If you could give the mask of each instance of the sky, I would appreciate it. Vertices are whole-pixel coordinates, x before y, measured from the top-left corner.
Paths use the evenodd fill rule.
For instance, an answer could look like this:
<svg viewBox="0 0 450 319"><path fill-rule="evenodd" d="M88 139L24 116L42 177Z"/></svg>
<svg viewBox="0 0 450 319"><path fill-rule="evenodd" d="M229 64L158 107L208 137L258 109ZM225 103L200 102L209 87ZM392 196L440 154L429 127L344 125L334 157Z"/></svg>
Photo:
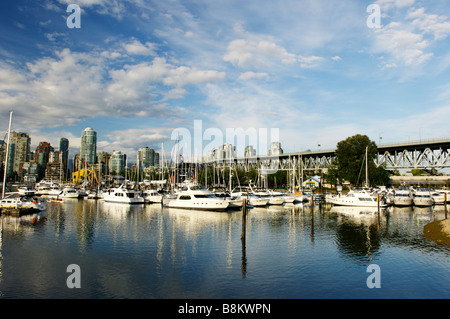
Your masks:
<svg viewBox="0 0 450 319"><path fill-rule="evenodd" d="M256 132L256 138L248 138L260 155L266 155L271 141L280 141L284 153L335 148L338 142L356 134L364 134L377 143L384 144L450 137L450 4L445 0L426 1L412 0L320 0L198 0L192 1L170 0L17 0L0 2L0 135L5 136L8 128L9 112L13 111L12 130L30 133L32 151L43 140L58 148L61 136L69 139L71 157L79 152L82 130L91 126L97 133L97 151L121 151L134 160L138 148L147 146L166 153L174 149L174 141L182 134L181 146L188 153L205 155L214 147L225 142L227 130ZM81 10L77 19L75 11L67 10L70 4L77 4ZM80 28L68 27L78 20ZM237 155L243 154L243 147L238 147Z"/></svg>

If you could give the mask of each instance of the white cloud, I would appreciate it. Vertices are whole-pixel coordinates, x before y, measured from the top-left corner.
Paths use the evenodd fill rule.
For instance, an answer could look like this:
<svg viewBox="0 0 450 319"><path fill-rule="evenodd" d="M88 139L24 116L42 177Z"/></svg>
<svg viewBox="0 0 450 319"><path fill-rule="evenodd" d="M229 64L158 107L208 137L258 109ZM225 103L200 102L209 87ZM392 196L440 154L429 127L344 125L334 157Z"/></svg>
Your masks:
<svg viewBox="0 0 450 319"><path fill-rule="evenodd" d="M424 8L419 8L410 10L406 16L407 19L413 20L411 23L414 27L421 31L425 34L432 34L436 40L441 40L446 38L450 33L450 22L447 16L440 16L436 14L426 14Z"/></svg>
<svg viewBox="0 0 450 319"><path fill-rule="evenodd" d="M55 52L53 57L45 57L28 62L24 68L5 62L0 63L0 110L14 110L21 123L17 123L30 129L37 127L58 127L64 125L74 125L83 119L101 116L134 116L164 118L175 118L183 115L183 108L166 103L171 99L181 99L189 93L184 87L190 85L201 85L209 82L222 81L227 74L213 70L205 70L192 66L177 65L169 63L163 58L155 57L152 62L143 62L121 66L116 64L122 55L116 51L117 47L110 50L94 51L80 53L65 49Z"/></svg>
<svg viewBox="0 0 450 319"><path fill-rule="evenodd" d="M402 61L403 65L410 66L418 65L422 64L431 58L433 54L425 51L429 45L428 41L424 39L423 35L406 30L401 23L392 22L388 25L375 31L376 35L376 50L389 53L394 57L396 61Z"/></svg>
<svg viewBox="0 0 450 319"><path fill-rule="evenodd" d="M408 6L412 6L415 2L415 0L377 0L375 3L381 6L382 11L386 11L393 8L403 8Z"/></svg>
<svg viewBox="0 0 450 319"><path fill-rule="evenodd" d="M251 71L249 72L245 72L240 74L238 78L238 80L242 80L259 79L265 79L269 78L269 75L267 73L263 72L256 73Z"/></svg>
<svg viewBox="0 0 450 319"><path fill-rule="evenodd" d="M95 10L100 14L109 15L119 20L121 20L125 11L126 13L124 2L119 0L75 0L77 1L69 0L58 0L58 2L64 5L64 11L69 4L77 4L80 6L81 10L85 10L87 8ZM56 10L60 9L56 6L47 4L46 7L52 10Z"/></svg>
<svg viewBox="0 0 450 319"><path fill-rule="evenodd" d="M156 48L156 44L149 42L145 42L147 43L143 44L139 41L135 39L134 38L131 42L124 44L124 49L125 49L127 53L134 55L145 55L156 56L155 50Z"/></svg>
<svg viewBox="0 0 450 319"><path fill-rule="evenodd" d="M299 63L302 68L310 68L317 67L319 63L323 58L315 56L307 56L297 55L289 52L284 48L271 41L262 40L238 39L230 42L227 48L227 53L223 56L223 60L229 62L235 66L242 68L252 67L257 69L268 68L275 64L281 63L287 65Z"/></svg>
<svg viewBox="0 0 450 319"><path fill-rule="evenodd" d="M408 67L407 73L413 69L418 69L423 65L431 60L434 56L432 49L435 46L436 42L444 39L450 35L450 20L445 16L426 13L424 8L418 8L410 7L414 4L413 0L380 0L376 2L381 5L384 13L391 21L384 26L378 29L373 29L374 40L372 48L375 53L388 54L387 59L382 64L383 69L402 66Z"/></svg>

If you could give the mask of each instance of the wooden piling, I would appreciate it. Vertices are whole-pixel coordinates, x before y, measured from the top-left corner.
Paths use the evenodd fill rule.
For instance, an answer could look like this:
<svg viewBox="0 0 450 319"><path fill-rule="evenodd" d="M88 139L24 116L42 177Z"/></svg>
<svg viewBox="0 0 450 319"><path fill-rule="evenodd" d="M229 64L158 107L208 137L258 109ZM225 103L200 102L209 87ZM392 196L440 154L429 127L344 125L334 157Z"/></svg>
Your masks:
<svg viewBox="0 0 450 319"><path fill-rule="evenodd" d="M247 208L247 199L245 198L243 199L242 210L242 228L241 239L244 243L245 242L246 236L246 226Z"/></svg>
<svg viewBox="0 0 450 319"><path fill-rule="evenodd" d="M242 227L241 240L242 252L241 265L242 277L245 278L246 276L247 269L246 248L246 228L247 208L247 200L245 197L242 204Z"/></svg>
<svg viewBox="0 0 450 319"><path fill-rule="evenodd" d="M449 218L448 217L447 212L447 193L444 193L444 205L445 215L445 219Z"/></svg>
<svg viewBox="0 0 450 319"><path fill-rule="evenodd" d="M377 231L380 231L381 228L380 223L380 196L381 195L377 194L377 209L378 207L377 212Z"/></svg>

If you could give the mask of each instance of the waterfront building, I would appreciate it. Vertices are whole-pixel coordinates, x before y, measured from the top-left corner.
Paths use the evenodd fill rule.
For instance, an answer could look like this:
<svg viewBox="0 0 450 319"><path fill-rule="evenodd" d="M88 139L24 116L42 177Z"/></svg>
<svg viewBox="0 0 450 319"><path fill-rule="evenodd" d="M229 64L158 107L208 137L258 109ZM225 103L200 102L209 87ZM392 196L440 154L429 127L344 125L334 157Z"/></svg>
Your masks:
<svg viewBox="0 0 450 319"><path fill-rule="evenodd" d="M105 151L99 151L97 154L97 162L102 165L101 166L102 171L105 172L105 173L109 171L109 163L111 155Z"/></svg>
<svg viewBox="0 0 450 319"><path fill-rule="evenodd" d="M10 150L11 152L13 147L14 149L11 166L13 172L17 172L20 177L20 172L19 168L21 163L28 162L29 158L31 139L28 133L16 132L12 131L10 138Z"/></svg>
<svg viewBox="0 0 450 319"><path fill-rule="evenodd" d="M147 147L142 147L138 149L137 154L137 163L139 163L140 169L145 168L151 167L155 166L155 157L156 153L154 149ZM159 153L158 156L159 158Z"/></svg>
<svg viewBox="0 0 450 319"><path fill-rule="evenodd" d="M246 146L245 149L244 155L246 158L256 156L256 150L252 147L254 146L248 145L250 146Z"/></svg>
<svg viewBox="0 0 450 319"><path fill-rule="evenodd" d="M64 138L60 138L60 144L59 149L61 153L62 159L62 165L63 165L62 169L63 173L62 178L65 180L67 176L68 170L69 147L69 141L68 139L63 137Z"/></svg>
<svg viewBox="0 0 450 319"><path fill-rule="evenodd" d="M160 156L158 152L155 152L154 159L154 166L158 166L159 168L160 164Z"/></svg>
<svg viewBox="0 0 450 319"><path fill-rule="evenodd" d="M5 162L6 148L6 143L2 140L0 140L0 163L4 163Z"/></svg>
<svg viewBox="0 0 450 319"><path fill-rule="evenodd" d="M82 132L81 141L80 154L80 158L82 161L86 161L87 164L96 164L97 134L92 128L88 127Z"/></svg>
<svg viewBox="0 0 450 319"><path fill-rule="evenodd" d="M231 160L235 158L236 158L236 151L234 146L228 143L225 143L215 149L209 154L208 159L213 161L216 160L220 161L225 160Z"/></svg>
<svg viewBox="0 0 450 319"><path fill-rule="evenodd" d="M272 141L271 146L268 152L269 157L270 156L277 155L282 155L283 153L283 149L281 147L281 143L279 142L273 142Z"/></svg>
<svg viewBox="0 0 450 319"><path fill-rule="evenodd" d="M120 172L125 170L126 158L126 154L123 154L119 151L113 151L113 152L110 157L109 164L110 173L111 172L115 172L116 174L120 174Z"/></svg>
<svg viewBox="0 0 450 319"><path fill-rule="evenodd" d="M48 161L49 163L50 152L54 152L54 148L47 142L40 142L36 149L35 154L35 161L38 165L39 169L39 177L43 177L45 175L45 171Z"/></svg>

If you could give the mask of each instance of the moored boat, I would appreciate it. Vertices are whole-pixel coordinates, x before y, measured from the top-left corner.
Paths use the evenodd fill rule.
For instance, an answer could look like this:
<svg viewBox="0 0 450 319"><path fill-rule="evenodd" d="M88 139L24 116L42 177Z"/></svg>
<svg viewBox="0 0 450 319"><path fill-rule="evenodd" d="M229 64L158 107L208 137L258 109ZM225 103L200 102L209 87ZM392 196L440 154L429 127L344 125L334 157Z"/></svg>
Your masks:
<svg viewBox="0 0 450 319"><path fill-rule="evenodd" d="M427 189L418 189L414 194L413 201L414 205L418 207L428 207L433 205L434 203L433 197L431 196L431 192Z"/></svg>
<svg viewBox="0 0 450 319"><path fill-rule="evenodd" d="M101 199L107 202L115 203L132 204L144 204L144 199L138 191L126 188L121 185L120 187L112 188L102 192Z"/></svg>
<svg viewBox="0 0 450 319"><path fill-rule="evenodd" d="M182 208L187 209L206 210L223 211L228 209L229 205L229 201L224 198L218 198L210 191L201 186L193 185L185 185L179 193L173 194L176 196L166 196L163 200L163 205L170 208Z"/></svg>

